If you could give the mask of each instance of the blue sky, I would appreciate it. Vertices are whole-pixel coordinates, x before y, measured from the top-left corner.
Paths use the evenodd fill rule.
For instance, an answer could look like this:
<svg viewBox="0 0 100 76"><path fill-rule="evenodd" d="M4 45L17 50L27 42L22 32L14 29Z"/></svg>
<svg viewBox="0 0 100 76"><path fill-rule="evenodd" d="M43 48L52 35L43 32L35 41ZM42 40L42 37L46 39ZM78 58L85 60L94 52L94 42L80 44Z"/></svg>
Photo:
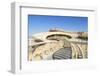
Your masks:
<svg viewBox="0 0 100 76"><path fill-rule="evenodd" d="M88 30L88 17L83 17L69 16L51 16L37 15L28 15L28 26L29 30L28 28L29 32L29 36L31 36L33 34L42 32L46 32L51 28L58 28L66 30L64 31L68 31L79 32L77 31L87 32Z"/></svg>

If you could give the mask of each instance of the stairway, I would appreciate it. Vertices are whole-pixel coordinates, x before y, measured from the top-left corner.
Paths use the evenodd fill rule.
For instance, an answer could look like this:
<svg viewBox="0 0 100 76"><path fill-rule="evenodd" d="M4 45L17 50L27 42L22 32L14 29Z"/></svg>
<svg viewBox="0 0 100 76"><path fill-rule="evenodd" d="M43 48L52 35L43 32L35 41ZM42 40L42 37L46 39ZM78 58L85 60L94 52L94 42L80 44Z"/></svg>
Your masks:
<svg viewBox="0 0 100 76"><path fill-rule="evenodd" d="M60 49L54 53L52 57L54 60L56 59L60 60L58 59L71 59L72 57L72 52L71 48L62 48Z"/></svg>

